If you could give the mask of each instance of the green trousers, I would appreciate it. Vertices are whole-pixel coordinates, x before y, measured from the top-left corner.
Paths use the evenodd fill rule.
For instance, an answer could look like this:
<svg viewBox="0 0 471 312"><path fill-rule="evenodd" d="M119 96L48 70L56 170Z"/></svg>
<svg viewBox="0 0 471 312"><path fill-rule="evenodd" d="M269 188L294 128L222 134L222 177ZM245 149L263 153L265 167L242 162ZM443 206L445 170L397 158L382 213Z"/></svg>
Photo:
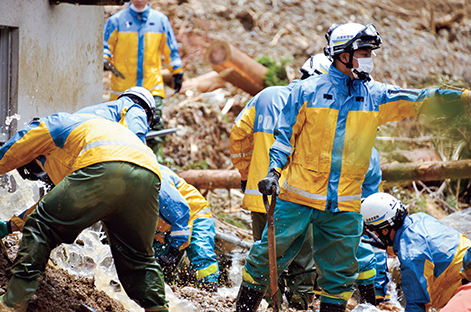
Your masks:
<svg viewBox="0 0 471 312"><path fill-rule="evenodd" d="M284 272L299 253L311 228L313 240L313 253L318 275L317 282L322 289L321 303L345 305L353 293L353 286L358 275L359 265L356 256L356 252L363 228L362 214L354 212L334 212L317 210L307 206L280 199L277 200L274 212L276 240L277 268L279 276ZM260 241L255 241L248 255L242 274L243 278L242 285L262 292L266 291L270 281L269 258L267 229L265 227Z"/></svg>
<svg viewBox="0 0 471 312"><path fill-rule="evenodd" d="M92 165L76 171L65 178L40 201L37 208L27 219L18 253L12 267L13 278L9 281L7 293L2 297L5 304L18 310L26 310L27 304L39 285L52 249L62 243L73 243L82 230L101 220L104 224L120 282L130 298L135 300L147 311L169 311L165 295L165 287L161 268L155 261L152 245L159 214L159 201L160 179L156 174L142 167L126 162L105 162Z"/></svg>
<svg viewBox="0 0 471 312"><path fill-rule="evenodd" d="M282 302L281 298L282 294L286 295L290 307L299 310L307 310L314 299L314 287L316 279L315 263L313 258L314 254L313 249L313 245L312 226L310 226L309 231L301 248L297 255L292 261L284 272L280 275L278 280L279 288L279 302ZM267 223L267 214L255 212L251 212L252 219L253 237L254 241L261 240L263 231ZM269 288L265 295L265 300L271 304L271 294Z"/></svg>

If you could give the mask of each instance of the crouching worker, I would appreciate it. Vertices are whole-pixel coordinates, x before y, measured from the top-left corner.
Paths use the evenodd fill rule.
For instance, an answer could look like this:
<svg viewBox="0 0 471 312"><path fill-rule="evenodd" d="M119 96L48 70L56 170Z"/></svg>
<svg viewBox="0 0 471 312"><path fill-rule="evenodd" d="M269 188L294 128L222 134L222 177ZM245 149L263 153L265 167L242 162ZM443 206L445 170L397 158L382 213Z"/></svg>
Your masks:
<svg viewBox="0 0 471 312"><path fill-rule="evenodd" d="M33 121L0 148L0 172L3 174L29 163L41 155L42 164L55 186L38 204L36 209L29 215L23 229L23 238L11 269L13 276L9 282L7 292L1 299L4 304L18 311L26 311L28 303L40 284L51 250L62 243L73 243L82 230L101 220L104 224L120 281L128 295L147 311L169 311L165 297L163 275L160 267L155 261L152 244L159 213L160 170L154 154L137 136L122 125L93 116L59 113Z"/></svg>
<svg viewBox="0 0 471 312"><path fill-rule="evenodd" d="M160 165L162 177L162 187L160 195L160 216L153 247L157 261L164 270L166 282L170 284L174 270L185 249L190 263L190 273L196 275L196 287L212 292L217 292L217 287L219 275L219 269L214 250L216 232L214 219L211 218L210 205L199 191L167 167Z"/></svg>
<svg viewBox="0 0 471 312"><path fill-rule="evenodd" d="M366 198L361 205L361 210L366 226L370 231L371 238L377 241L376 245L384 249L388 246L392 246L399 259L402 278L402 286L407 303L405 308L405 312L426 312L432 307L440 309L449 301L462 284L462 274L463 259L471 243L467 237L456 230L446 226L433 217L424 213L415 213L409 216L400 201L390 194L384 193L375 193Z"/></svg>

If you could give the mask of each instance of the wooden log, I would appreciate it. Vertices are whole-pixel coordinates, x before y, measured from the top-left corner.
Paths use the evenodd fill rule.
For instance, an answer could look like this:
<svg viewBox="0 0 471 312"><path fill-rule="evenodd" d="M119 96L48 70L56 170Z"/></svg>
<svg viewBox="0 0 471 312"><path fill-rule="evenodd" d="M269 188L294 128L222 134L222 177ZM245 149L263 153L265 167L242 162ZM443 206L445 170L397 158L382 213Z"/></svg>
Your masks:
<svg viewBox="0 0 471 312"><path fill-rule="evenodd" d="M200 93L204 93L213 91L219 88L224 88L229 81L225 80L219 73L215 71L210 72L194 78L184 80L181 88L180 93L184 93L189 90L191 90ZM161 71L164 83L170 87L174 88L174 79L172 74L166 68Z"/></svg>
<svg viewBox="0 0 471 312"><path fill-rule="evenodd" d="M209 46L206 53L206 60L216 72L220 73L227 69L232 69L235 73L226 72L227 77L233 85L242 89L252 95L254 95L263 89L265 85L264 79L268 69L254 60L250 57L229 43L218 41ZM247 86L251 86L252 87L247 90Z"/></svg>
<svg viewBox="0 0 471 312"><path fill-rule="evenodd" d="M471 178L471 160L460 160L460 161L411 163L403 164L386 164L381 166L383 173L383 179L388 183L394 183L412 181L439 181L447 179L457 180L458 179L467 179ZM229 189L233 188L240 189L240 173L236 170L188 170L179 173L178 175L185 179L189 183L200 189Z"/></svg>
<svg viewBox="0 0 471 312"><path fill-rule="evenodd" d="M194 78L183 81L182 87L180 91L182 94L189 90L194 91L200 93L204 93L213 91L220 88L224 88L227 82L224 78L220 76L220 74L215 71L210 72Z"/></svg>
<svg viewBox="0 0 471 312"><path fill-rule="evenodd" d="M449 179L455 180L462 179L467 179L471 178L471 160L462 160L458 161L444 161L415 163L393 164L386 164L381 166L383 173L383 178L387 183L419 180L420 181L439 181Z"/></svg>
<svg viewBox="0 0 471 312"><path fill-rule="evenodd" d="M240 183L241 179L238 170L189 170L178 173L178 175L190 184L201 190L202 189L229 189L233 188L238 189L240 188Z"/></svg>

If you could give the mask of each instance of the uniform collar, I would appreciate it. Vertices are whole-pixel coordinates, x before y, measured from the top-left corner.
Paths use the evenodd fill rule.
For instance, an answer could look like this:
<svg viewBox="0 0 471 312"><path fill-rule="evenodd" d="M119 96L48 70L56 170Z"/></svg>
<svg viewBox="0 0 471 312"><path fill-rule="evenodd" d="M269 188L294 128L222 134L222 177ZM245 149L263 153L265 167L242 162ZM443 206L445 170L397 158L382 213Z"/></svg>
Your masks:
<svg viewBox="0 0 471 312"><path fill-rule="evenodd" d="M327 74L329 80L332 85L342 93L347 94L351 94L351 90L356 91L360 88L364 81L357 79L352 80L349 76L345 74L340 71L332 64Z"/></svg>
<svg viewBox="0 0 471 312"><path fill-rule="evenodd" d="M396 232L393 243L393 250L395 254L397 254L399 250L399 243L402 235L405 229L409 227L412 223L410 216L406 216L404 220L403 224Z"/></svg>
<svg viewBox="0 0 471 312"><path fill-rule="evenodd" d="M144 21L147 21L148 15L149 17L151 7L147 4L146 6L146 10L141 13L139 13L130 8L129 7L129 12L134 18L141 19Z"/></svg>

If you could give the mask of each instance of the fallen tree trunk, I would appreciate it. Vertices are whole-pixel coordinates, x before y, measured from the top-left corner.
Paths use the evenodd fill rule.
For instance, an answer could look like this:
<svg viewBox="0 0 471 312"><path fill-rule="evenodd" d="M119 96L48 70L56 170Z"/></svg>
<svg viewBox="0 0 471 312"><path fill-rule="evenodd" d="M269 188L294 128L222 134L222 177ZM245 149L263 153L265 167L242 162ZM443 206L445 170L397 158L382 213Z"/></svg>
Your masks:
<svg viewBox="0 0 471 312"><path fill-rule="evenodd" d="M448 179L456 180L457 179L466 179L471 178L471 160L460 160L460 161L408 163L388 164L381 166L383 173L383 179L388 183L393 183L411 181L438 181ZM182 178L199 189L229 189L233 188L240 189L240 173L236 170L188 170L178 173Z"/></svg>
<svg viewBox="0 0 471 312"><path fill-rule="evenodd" d="M411 163L388 164L380 166L383 172L383 178L387 183L396 182L412 181L416 180L425 181L437 181L449 179L455 180L471 178L471 160L462 160L458 161L441 161L433 162Z"/></svg>
<svg viewBox="0 0 471 312"><path fill-rule="evenodd" d="M225 79L233 85L242 89L252 95L256 94L264 88L265 84L265 76L268 69L229 43L219 41L210 45L206 54L206 59L213 69L219 73L226 71L224 74Z"/></svg>

